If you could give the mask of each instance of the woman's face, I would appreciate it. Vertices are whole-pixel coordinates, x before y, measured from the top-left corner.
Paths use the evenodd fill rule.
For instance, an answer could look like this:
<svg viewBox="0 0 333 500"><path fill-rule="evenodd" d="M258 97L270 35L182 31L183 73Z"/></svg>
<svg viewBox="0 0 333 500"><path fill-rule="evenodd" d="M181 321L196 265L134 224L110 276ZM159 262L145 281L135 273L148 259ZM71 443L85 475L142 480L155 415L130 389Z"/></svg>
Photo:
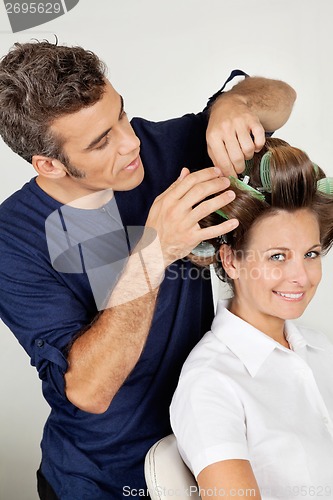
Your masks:
<svg viewBox="0 0 333 500"><path fill-rule="evenodd" d="M249 241L246 251L233 257L233 266L235 295L233 302L241 316L255 326L259 327L270 318L277 318L281 320L299 318L313 297L321 278L321 250L319 224L314 214L304 208L292 213L281 211L274 215L270 215L257 223L251 230Z"/></svg>

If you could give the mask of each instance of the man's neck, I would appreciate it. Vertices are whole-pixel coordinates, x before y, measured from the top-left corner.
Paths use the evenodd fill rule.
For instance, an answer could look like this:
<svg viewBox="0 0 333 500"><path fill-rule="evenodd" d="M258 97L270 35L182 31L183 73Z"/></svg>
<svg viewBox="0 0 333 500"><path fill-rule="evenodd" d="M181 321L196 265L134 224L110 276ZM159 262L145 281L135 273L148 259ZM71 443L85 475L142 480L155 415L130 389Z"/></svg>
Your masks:
<svg viewBox="0 0 333 500"><path fill-rule="evenodd" d="M114 194L113 190L109 189L98 191L91 191L83 189L79 186L73 186L72 182L68 183L64 182L51 181L39 175L36 180L39 187L48 195L60 203L71 206L75 208L86 209L96 209L101 207L107 203L113 198Z"/></svg>

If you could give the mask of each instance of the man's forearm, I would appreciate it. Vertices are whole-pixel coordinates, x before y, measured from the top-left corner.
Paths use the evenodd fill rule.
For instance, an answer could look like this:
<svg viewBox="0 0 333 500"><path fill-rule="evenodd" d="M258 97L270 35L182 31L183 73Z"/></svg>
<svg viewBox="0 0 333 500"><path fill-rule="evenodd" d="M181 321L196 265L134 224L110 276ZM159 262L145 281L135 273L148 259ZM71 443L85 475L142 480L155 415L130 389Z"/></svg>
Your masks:
<svg viewBox="0 0 333 500"><path fill-rule="evenodd" d="M268 79L260 77L251 77L243 80L236 85L228 92L222 96L231 98L236 97L241 99L258 117L265 130L270 131L276 130L285 124L290 115L297 96L293 88L284 81Z"/></svg>
<svg viewBox="0 0 333 500"><path fill-rule="evenodd" d="M106 309L86 331L76 339L71 348L68 356L69 368L65 375L66 389L66 395L73 404L83 410L93 413L102 413L107 410L113 398L136 364L143 350L149 331L155 307L159 284L163 277L163 263L158 250L158 242L156 241L146 248L137 249L129 259L125 270L114 290Z"/></svg>
<svg viewBox="0 0 333 500"><path fill-rule="evenodd" d="M187 169L183 169L181 176L163 193L156 198L149 212L143 237L130 257L123 273L112 293L105 311L73 342L68 355L69 367L65 375L66 395L73 404L83 410L94 413L102 413L107 409L115 395L135 366L141 354L148 336L156 302L159 286L164 276L164 269L173 262L184 257L204 239L215 238L232 230L238 225L238 221L231 219L215 226L203 229L198 225L199 220L230 202L234 197L233 192L223 191L230 186L230 181L222 177L217 169L207 168L191 174ZM213 193L218 195L207 200Z"/></svg>

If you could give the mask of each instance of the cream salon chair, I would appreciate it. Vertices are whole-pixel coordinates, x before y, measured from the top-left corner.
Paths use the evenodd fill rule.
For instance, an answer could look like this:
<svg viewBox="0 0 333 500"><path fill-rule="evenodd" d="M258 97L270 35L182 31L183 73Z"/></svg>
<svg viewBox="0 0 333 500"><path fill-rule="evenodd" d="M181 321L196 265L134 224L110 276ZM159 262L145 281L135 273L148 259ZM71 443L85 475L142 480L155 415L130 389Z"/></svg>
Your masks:
<svg viewBox="0 0 333 500"><path fill-rule="evenodd" d="M175 500L184 500L190 498L193 500L200 500L197 484L194 477L191 472L184 463L178 451L175 436L172 434L160 440L152 446L146 455L144 469L146 481L150 496L152 500L162 500L168 498Z"/></svg>

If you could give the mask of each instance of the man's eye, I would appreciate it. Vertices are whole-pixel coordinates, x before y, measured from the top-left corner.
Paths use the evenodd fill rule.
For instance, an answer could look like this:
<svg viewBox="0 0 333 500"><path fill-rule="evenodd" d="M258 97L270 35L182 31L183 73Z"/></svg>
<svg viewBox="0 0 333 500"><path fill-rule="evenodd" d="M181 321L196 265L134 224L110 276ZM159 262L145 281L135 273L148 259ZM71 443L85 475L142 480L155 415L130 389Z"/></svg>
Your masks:
<svg viewBox="0 0 333 500"><path fill-rule="evenodd" d="M284 261L285 259L285 255L281 253L277 254L275 254L271 256L270 255L270 260L275 261Z"/></svg>
<svg viewBox="0 0 333 500"><path fill-rule="evenodd" d="M96 150L101 150L105 148L109 143L109 138L107 135L106 138L104 142L104 143L99 146L94 149Z"/></svg>

